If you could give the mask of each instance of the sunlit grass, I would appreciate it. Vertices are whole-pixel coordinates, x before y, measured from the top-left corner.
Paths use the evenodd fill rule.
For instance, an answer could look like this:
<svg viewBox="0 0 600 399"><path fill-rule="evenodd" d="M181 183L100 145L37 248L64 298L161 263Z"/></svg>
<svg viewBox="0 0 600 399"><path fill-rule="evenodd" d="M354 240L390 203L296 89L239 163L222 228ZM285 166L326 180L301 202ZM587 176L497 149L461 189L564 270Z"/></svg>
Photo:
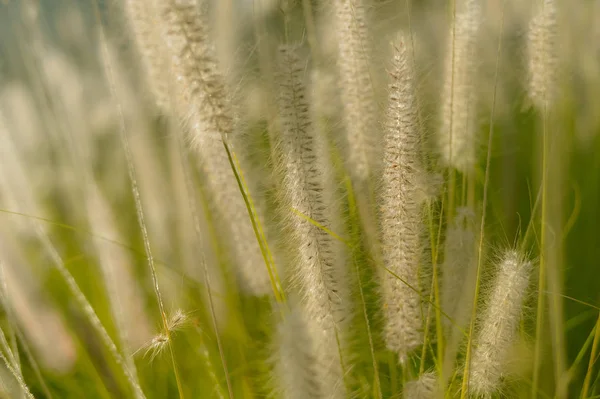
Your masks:
<svg viewBox="0 0 600 399"><path fill-rule="evenodd" d="M133 20L120 3L22 0L0 4L0 374L0 397L107 398L280 398L336 397L369 398L473 398L473 363L496 353L477 354L490 298L505 298L494 286L503 254L512 254L531 269L526 292L511 311L512 319L486 331L503 331L509 338L501 357L490 359L492 398L600 398L600 325L597 264L600 257L600 118L596 118L600 69L596 6L579 0L572 3L458 0L440 3L409 1L206 1L170 0L149 11L152 51L140 51ZM402 300L391 303L382 287L390 280L417 301L420 320L407 336L423 340L390 344L389 318L413 310ZM415 101L391 95L393 42L400 31L406 34L403 51L415 73ZM444 277L455 222L475 238L473 268L452 280ZM285 111L276 101L285 87L275 55L282 44L297 51L299 96ZM383 145L384 129L404 129L406 115L415 117L420 156L402 158ZM406 235L384 244L383 233L412 231L405 219L409 201L419 202L420 254L405 250L392 262L389 253L406 247ZM288 126L323 140L327 168L315 166L313 150L302 139L286 141L289 158L283 158L282 131ZM329 245L341 245L347 282L333 277ZM298 179L301 172L310 176L293 206L282 177ZM447 308L444 281L455 281L460 309ZM466 6L480 6L475 29L459 25ZM534 20L541 7L557 7L556 22ZM300 252L317 272L314 281L300 275ZM383 187L409 187L410 199L391 191L387 202L382 200ZM253 291L245 278L265 276L265 292ZM165 67L160 81L145 68L154 61ZM424 179L416 187L410 173L421 161ZM226 15L238 22L226 36L220 23ZM255 246L258 260L242 271L248 252ZM325 188L317 181L324 169L333 171ZM393 102L397 110L396 125L385 120ZM124 255L121 260L97 252L113 248ZM132 285L116 296L111 281ZM234 212L228 199L232 192L243 212ZM112 237L98 221L100 216L115 230ZM104 200L103 209L91 207L95 195ZM317 337L334 337L325 349ZM298 240L297 231L309 232L310 239ZM478 36L461 43L463 32ZM537 23L548 31L529 32ZM383 183L383 168L387 166L389 182ZM460 219L468 211L474 224ZM325 189L331 196L315 201Z"/></svg>

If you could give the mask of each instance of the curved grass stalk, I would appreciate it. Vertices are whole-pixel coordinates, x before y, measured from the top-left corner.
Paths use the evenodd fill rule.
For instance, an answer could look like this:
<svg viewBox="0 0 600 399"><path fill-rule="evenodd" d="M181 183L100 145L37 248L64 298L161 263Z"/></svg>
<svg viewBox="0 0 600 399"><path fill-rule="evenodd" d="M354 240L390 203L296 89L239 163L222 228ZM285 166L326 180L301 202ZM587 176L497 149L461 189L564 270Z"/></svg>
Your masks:
<svg viewBox="0 0 600 399"><path fill-rule="evenodd" d="M149 238L139 191L137 184L135 168L133 162L132 155L127 136L125 120L116 87L112 70L112 65L108 62L109 58L104 35L104 31L99 14L98 5L94 0L94 5L101 36L101 43L108 82L110 87L111 93L117 101L117 106L119 117L119 132L126 159L127 167L132 191L134 198L138 221L142 234L147 260L150 270L154 289L163 325L163 331L168 340L168 345L180 399L183 399L183 388L175 359L168 322L160 289L152 252L150 246Z"/></svg>
<svg viewBox="0 0 600 399"><path fill-rule="evenodd" d="M589 390L594 366L599 356L597 355L600 342L600 313L594 328L595 332L591 351L587 369L581 393L581 398L586 398Z"/></svg>
<svg viewBox="0 0 600 399"><path fill-rule="evenodd" d="M432 204L427 205L429 225L429 236L432 254L433 276L431 284L431 290L424 334L425 340L422 349L419 370L419 374L425 373L425 364L428 334L430 326L430 315L432 306L434 304L436 336L437 341L435 362L438 369L438 374L440 377L438 380L440 389L443 389L444 385L443 373L444 369L444 340L442 322L442 308L440 302L440 292L438 278L438 251L440 244L442 228L443 223L439 222L436 236L433 214L432 209ZM442 196L442 205L441 214L443 214L444 204L444 199Z"/></svg>
<svg viewBox="0 0 600 399"><path fill-rule="evenodd" d="M4 362L7 368L15 378L21 388L28 399L35 399L24 380L20 372L17 371L10 362L0 350L0 357Z"/></svg>

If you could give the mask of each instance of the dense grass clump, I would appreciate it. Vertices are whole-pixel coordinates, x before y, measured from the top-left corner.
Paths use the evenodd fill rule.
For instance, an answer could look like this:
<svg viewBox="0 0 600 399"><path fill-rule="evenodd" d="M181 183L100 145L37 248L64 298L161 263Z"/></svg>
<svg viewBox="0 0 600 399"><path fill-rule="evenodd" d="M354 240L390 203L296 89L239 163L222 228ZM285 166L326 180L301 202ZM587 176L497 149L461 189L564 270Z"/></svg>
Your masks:
<svg viewBox="0 0 600 399"><path fill-rule="evenodd" d="M600 323L598 285L600 179L599 50L597 43L598 7L590 2L453 0L449 2L350 0L319 1L171 0L49 1L24 0L0 2L0 397L15 398L459 398L594 398L600 396Z"/></svg>

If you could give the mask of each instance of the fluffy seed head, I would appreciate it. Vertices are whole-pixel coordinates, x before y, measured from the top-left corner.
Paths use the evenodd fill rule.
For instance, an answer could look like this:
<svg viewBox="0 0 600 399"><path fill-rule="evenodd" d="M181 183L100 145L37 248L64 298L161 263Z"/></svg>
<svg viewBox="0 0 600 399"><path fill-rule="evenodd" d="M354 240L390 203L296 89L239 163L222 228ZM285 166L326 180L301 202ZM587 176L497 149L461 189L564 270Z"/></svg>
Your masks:
<svg viewBox="0 0 600 399"><path fill-rule="evenodd" d="M192 140L197 147L205 146L205 140L213 139L214 134L226 136L233 131L233 121L226 96L223 78L219 72L214 48L209 39L202 6L198 6L195 1L187 0L165 0L158 8L158 12L162 17L161 24L163 36L168 48L170 64L176 84L177 93L176 104L183 115L190 114L191 121L202 124L201 131L191 128Z"/></svg>
<svg viewBox="0 0 600 399"><path fill-rule="evenodd" d="M529 79L528 86L529 95L535 106L541 109L548 106L554 101L557 82L556 76L557 62L558 57L556 53L557 39L557 15L556 2L553 0L543 0L542 6L530 22L527 41L527 50Z"/></svg>
<svg viewBox="0 0 600 399"><path fill-rule="evenodd" d="M367 36L365 10L362 0L336 0L334 4L335 22L338 38L338 65L343 116L346 131L348 148L348 166L353 177L360 181L366 179L370 176L373 160L373 139L376 134L376 122L375 115L376 109L374 104L373 91L369 69L369 61L370 57Z"/></svg>
<svg viewBox="0 0 600 399"><path fill-rule="evenodd" d="M470 171L474 166L476 159L476 135L475 117L477 111L475 105L476 96L475 85L476 67L475 63L477 39L481 20L481 13L479 0L467 0L464 5L464 9L457 14L450 34L446 53L445 72L441 116L441 128L438 135L438 145L442 161L445 165L453 167L462 172Z"/></svg>
<svg viewBox="0 0 600 399"><path fill-rule="evenodd" d="M278 390L284 397L292 399L306 399L320 397L319 377L315 369L317 361L312 350L314 345L307 329L307 324L303 317L303 313L299 308L295 308L285 316L278 328L276 338L276 351L277 355L275 367Z"/></svg>
<svg viewBox="0 0 600 399"><path fill-rule="evenodd" d="M124 5L133 36L140 58L145 76L145 82L148 86L155 102L162 111L168 112L170 108L168 71L164 56L161 40L157 29L158 18L155 0L146 1L140 0L127 0Z"/></svg>
<svg viewBox="0 0 600 399"><path fill-rule="evenodd" d="M436 374L433 372L425 372L417 380L413 381L407 382L404 388L403 397L406 399L436 399L438 396L438 380Z"/></svg>
<svg viewBox="0 0 600 399"><path fill-rule="evenodd" d="M474 343L474 351L470 371L469 386L470 392L479 396L488 397L498 391L503 376L506 372L506 354L510 352L511 347L514 343L530 278L531 263L525 260L515 251L509 251L504 256L499 265L498 270L491 293L485 304L485 308L479 321L479 328Z"/></svg>
<svg viewBox="0 0 600 399"><path fill-rule="evenodd" d="M422 343L419 280L419 264L421 260L421 241L423 226L421 219L421 204L419 190L419 181L424 174L420 161L420 138L417 115L417 104L414 89L414 74L407 41L402 35L395 42L394 62L389 89L389 101L384 142L383 174L381 182L381 241L384 265L396 276L382 269L381 283L385 320L384 335L387 347L399 354L401 361Z"/></svg>
<svg viewBox="0 0 600 399"><path fill-rule="evenodd" d="M161 30L166 44L177 95L174 102L176 115L184 122L191 138L193 146L198 152L205 185L211 197L221 235L229 238L225 243L235 268L239 284L244 291L254 295L264 295L272 292L268 273L252 226L248 211L241 194L226 152L223 143L233 131L233 120L226 96L223 79L218 70L215 52L208 38L207 27L203 13L204 9L191 0L167 0L159 3L158 10L161 17Z"/></svg>
<svg viewBox="0 0 600 399"><path fill-rule="evenodd" d="M140 348L140 350L144 349L145 356L150 356L151 360L153 360L164 351L167 347L174 334L182 329L189 324L189 316L180 309L177 309L167 321L167 327L168 331L163 331L154 336L151 341L147 343L144 347Z"/></svg>
<svg viewBox="0 0 600 399"><path fill-rule="evenodd" d="M177 309L173 314L168 320L167 326L170 332L174 332L180 330L189 324L190 320L189 315L180 309Z"/></svg>
<svg viewBox="0 0 600 399"><path fill-rule="evenodd" d="M345 260L342 244L327 232L312 223L306 217L322 226L335 232L340 232L339 209L334 199L335 184L326 146L322 137L316 135L312 125L302 75L303 69L293 47L280 47L280 78L279 103L282 131L278 146L281 153L280 168L284 174L283 185L285 195L283 212L292 230L295 244L297 248L294 281L301 295L301 304L304 316L309 322L308 333L314 345L314 355L317 360L316 372L319 377L321 390L326 397L344 397L341 362L336 336L340 330L340 324L348 318L347 274L345 270Z"/></svg>

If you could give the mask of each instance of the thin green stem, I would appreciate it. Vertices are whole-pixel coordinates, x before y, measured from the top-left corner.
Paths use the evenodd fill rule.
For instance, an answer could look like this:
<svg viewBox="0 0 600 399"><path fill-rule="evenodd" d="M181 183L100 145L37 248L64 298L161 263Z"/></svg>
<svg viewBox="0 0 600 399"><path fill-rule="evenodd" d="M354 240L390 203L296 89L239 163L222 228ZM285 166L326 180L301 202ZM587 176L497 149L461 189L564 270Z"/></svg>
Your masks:
<svg viewBox="0 0 600 399"><path fill-rule="evenodd" d="M286 303L286 298L277 271L275 267L272 254L268 246L263 229L256 215L255 207L251 198L248 194L247 186L235 155L231 150L227 142L225 137L222 138L223 145L227 154L230 165L234 174L247 209L252 225L256 237L268 272L276 300L281 303Z"/></svg>
<svg viewBox="0 0 600 399"><path fill-rule="evenodd" d="M546 268L547 264L546 260L547 232L547 180L548 176L547 165L548 147L546 107L544 107L543 116L542 160L542 178L541 201L541 225L540 256L538 282L538 290L536 320L536 335L534 351L534 358L532 382L532 397L536 397L538 389L539 381L540 364L542 355L542 347L544 319L546 279ZM555 376L555 378L560 378L560 376Z"/></svg>
<svg viewBox="0 0 600 399"><path fill-rule="evenodd" d="M213 330L214 332L222 366L224 372L229 398L233 399L233 393L222 342L219 334L211 282L207 264L203 252L200 253L200 262L203 270L206 287ZM189 161L182 142L182 138L178 135L176 139L177 143L177 148L181 162L189 203L190 209L192 216L196 238L200 247L202 247L202 233L200 229L200 220L196 204L192 197L193 187L189 169Z"/></svg>
<svg viewBox="0 0 600 399"><path fill-rule="evenodd" d="M595 328L595 332L587 370L584 381L581 393L581 398L584 399L587 397L591 381L594 365L597 359L597 355L600 342L600 312L596 322Z"/></svg>
<svg viewBox="0 0 600 399"><path fill-rule="evenodd" d="M360 276L360 270L358 262L355 262L357 276L361 300L361 304L368 337L370 354L373 367L374 377L374 388L378 398L382 399L382 393L377 360L374 347L371 328L362 284L362 280ZM360 247L360 232L359 234L360 218L358 211L357 204L350 176L344 175L344 181L346 190L348 197L348 204L350 216L352 223L352 239L355 241L351 244L347 243L351 250L352 256L354 261L356 252ZM330 145L335 165L343 165L336 147ZM392 378L394 378L392 385L396 384L395 377L397 375L396 362L390 365ZM345 171L340 167L341 173Z"/></svg>
<svg viewBox="0 0 600 399"><path fill-rule="evenodd" d="M435 295L434 299L435 305L436 325L437 345L437 356L436 363L438 367L438 371L439 381L443 381L444 345L444 341L442 323L442 314L441 307L438 274L439 276L438 267L438 262L439 256L438 250L440 246L442 231L442 225L441 220L438 226L437 237L432 259L433 268L434 290ZM430 205L429 209L430 211L429 215L433 223L433 217ZM442 198L441 211L442 213L444 210L444 203Z"/></svg>
<svg viewBox="0 0 600 399"><path fill-rule="evenodd" d="M180 399L184 399L181 379L176 364L171 342L171 336L168 325L164 304L160 290L156 268L150 244L149 237L136 176L136 172L127 134L127 128L123 111L120 101L116 101L116 105L119 117L119 134L124 152L130 183L135 205L138 222L142 235L147 260L151 275L153 286L159 309L164 331L169 340L168 342ZM111 93L115 100L118 100L119 96L116 88L115 81L109 59L104 35L104 31L100 16L97 2L94 0L95 11L102 38L101 42L106 71Z"/></svg>

